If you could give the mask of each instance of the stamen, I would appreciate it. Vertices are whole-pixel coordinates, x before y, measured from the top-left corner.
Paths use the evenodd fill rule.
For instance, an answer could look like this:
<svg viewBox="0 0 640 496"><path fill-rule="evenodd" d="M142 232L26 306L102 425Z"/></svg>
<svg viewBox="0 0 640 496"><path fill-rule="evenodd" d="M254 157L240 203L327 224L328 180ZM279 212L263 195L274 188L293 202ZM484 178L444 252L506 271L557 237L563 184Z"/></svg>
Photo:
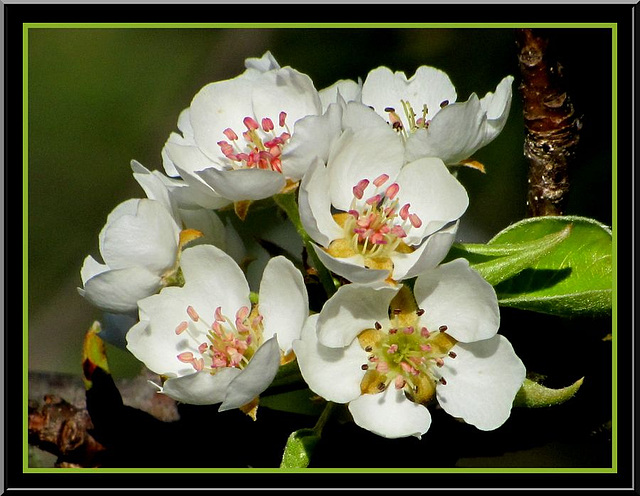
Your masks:
<svg viewBox="0 0 640 496"><path fill-rule="evenodd" d="M414 330L413 326L408 326L403 329L404 334L411 334L415 331Z"/></svg>
<svg viewBox="0 0 640 496"><path fill-rule="evenodd" d="M421 330L421 336L427 338L430 336L430 333L426 327L422 327Z"/></svg>
<svg viewBox="0 0 640 496"><path fill-rule="evenodd" d="M188 314L192 321L197 322L199 321L199 316L195 309L191 306L188 306L186 310Z"/></svg>
<svg viewBox="0 0 640 496"><path fill-rule="evenodd" d="M251 117L248 116L243 119L243 122L248 129L251 130L256 130L260 127L259 126L256 120Z"/></svg>
<svg viewBox="0 0 640 496"><path fill-rule="evenodd" d="M232 129L228 128L223 131L223 134L232 141L234 141L238 139L238 137L237 135Z"/></svg>
<svg viewBox="0 0 640 496"><path fill-rule="evenodd" d="M425 312L425 310L423 309L418 309L416 312L416 313L418 316L422 316Z"/></svg>
<svg viewBox="0 0 640 496"><path fill-rule="evenodd" d="M445 100L440 103L440 108L443 108L449 104L449 101L447 100Z"/></svg>
<svg viewBox="0 0 640 496"><path fill-rule="evenodd" d="M380 330L382 327L380 323L376 321L374 325L375 327L375 329Z"/></svg>
<svg viewBox="0 0 640 496"><path fill-rule="evenodd" d="M442 332L443 332L447 331L448 327L445 325L443 325L439 327L439 331Z"/></svg>
<svg viewBox="0 0 640 496"><path fill-rule="evenodd" d="M364 191L369 184L369 181L366 179L361 179L353 188L353 193L356 198L360 200L363 197Z"/></svg>
<svg viewBox="0 0 640 496"><path fill-rule="evenodd" d="M446 385L447 383L447 382L442 376L439 380L439 381L442 385Z"/></svg>
<svg viewBox="0 0 640 496"><path fill-rule="evenodd" d="M368 370L369 367L368 364L363 364L361 367L362 370Z"/></svg>
<svg viewBox="0 0 640 496"><path fill-rule="evenodd" d="M188 324L186 321L182 321L176 328L175 331L176 335L179 335L183 333L188 328Z"/></svg>
<svg viewBox="0 0 640 496"><path fill-rule="evenodd" d="M391 200L396 196L399 191L399 186L397 183L393 183L393 184L389 186L385 192L385 196L389 199Z"/></svg>
<svg viewBox="0 0 640 496"><path fill-rule="evenodd" d="M398 349L398 345L397 344L393 344L391 345L390 345L387 351L388 354L392 354L396 353Z"/></svg>
<svg viewBox="0 0 640 496"><path fill-rule="evenodd" d="M414 213L410 214L409 213L409 218L410 222L414 228L419 228L422 224L422 222L418 215Z"/></svg>
<svg viewBox="0 0 640 496"><path fill-rule="evenodd" d="M383 184L389 179L389 175L383 173L374 180L373 183L376 187L380 187Z"/></svg>
<svg viewBox="0 0 640 496"><path fill-rule="evenodd" d="M457 354L455 352L451 351L448 354L449 357L453 359L457 357Z"/></svg>
<svg viewBox="0 0 640 496"><path fill-rule="evenodd" d="M274 125L270 118L263 118L261 122L262 124L262 129L266 132L272 131L274 129Z"/></svg>
<svg viewBox="0 0 640 496"><path fill-rule="evenodd" d="M194 360L194 356L192 352L184 352L177 355L178 360L184 363L190 363Z"/></svg>
<svg viewBox="0 0 640 496"><path fill-rule="evenodd" d="M279 125L280 127L284 127L285 126L285 122L287 115L287 113L283 111L281 111L279 115Z"/></svg>

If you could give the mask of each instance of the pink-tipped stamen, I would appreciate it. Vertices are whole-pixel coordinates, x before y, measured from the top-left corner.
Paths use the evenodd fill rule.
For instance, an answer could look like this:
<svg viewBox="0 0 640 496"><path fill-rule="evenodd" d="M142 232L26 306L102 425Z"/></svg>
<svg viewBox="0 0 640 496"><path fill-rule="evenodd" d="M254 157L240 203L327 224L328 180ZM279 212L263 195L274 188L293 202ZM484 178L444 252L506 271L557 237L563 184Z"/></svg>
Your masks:
<svg viewBox="0 0 640 496"><path fill-rule="evenodd" d="M383 173L374 180L373 183L376 187L380 187L383 184L389 179L389 175Z"/></svg>
<svg viewBox="0 0 640 496"><path fill-rule="evenodd" d="M234 141L238 139L238 137L236 133L230 128L228 128L224 130L223 133L229 140Z"/></svg>
<svg viewBox="0 0 640 496"><path fill-rule="evenodd" d="M409 213L409 218L410 222L414 228L419 228L422 224L422 222L418 215L414 213L410 214Z"/></svg>
<svg viewBox="0 0 640 496"><path fill-rule="evenodd" d="M188 324L186 321L182 321L175 329L175 334L178 335L182 334L188 328Z"/></svg>
<svg viewBox="0 0 640 496"><path fill-rule="evenodd" d="M364 191L369 184L369 181L366 179L361 179L353 188L353 193L355 197L359 200L363 198L364 192Z"/></svg>
<svg viewBox="0 0 640 496"><path fill-rule="evenodd" d="M190 363L194 360L194 356L192 352L184 352L177 355L178 360L183 363Z"/></svg>
<svg viewBox="0 0 640 496"><path fill-rule="evenodd" d="M399 214L402 220L407 220L407 219L409 216L409 211L410 205L411 204L407 203L400 209Z"/></svg>
<svg viewBox="0 0 640 496"><path fill-rule="evenodd" d="M396 196L399 191L400 186L396 183L393 183L386 189L385 194L386 197L391 200Z"/></svg>
<svg viewBox="0 0 640 496"><path fill-rule="evenodd" d="M266 132L273 131L274 127L273 121L269 118L263 118L261 122L262 126L262 129Z"/></svg>
<svg viewBox="0 0 640 496"><path fill-rule="evenodd" d="M188 314L192 321L197 322L199 321L199 315L196 311L192 306L188 306L186 310L187 314Z"/></svg>
<svg viewBox="0 0 640 496"><path fill-rule="evenodd" d="M243 120L244 125L246 126L248 130L255 130L259 129L259 126L257 121L251 117L247 116Z"/></svg>

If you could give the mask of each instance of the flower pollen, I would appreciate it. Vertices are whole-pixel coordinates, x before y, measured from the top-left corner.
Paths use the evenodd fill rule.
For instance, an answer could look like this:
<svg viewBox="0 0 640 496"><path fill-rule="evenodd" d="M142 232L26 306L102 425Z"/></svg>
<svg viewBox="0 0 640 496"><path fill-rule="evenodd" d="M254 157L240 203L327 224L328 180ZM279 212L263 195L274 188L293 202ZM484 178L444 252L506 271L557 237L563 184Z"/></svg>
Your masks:
<svg viewBox="0 0 640 496"><path fill-rule="evenodd" d="M422 221L417 214L410 212L410 204L401 205L398 196L401 187L394 182L388 186L389 175L382 174L373 180L361 179L353 188L353 197L348 211L334 214L334 219L343 229L343 238L334 241L328 249L328 253L337 257L348 257L358 253L365 258L365 265L377 268L386 268L393 252L408 253L414 250L403 241L411 228L420 228Z"/></svg>
<svg viewBox="0 0 640 496"><path fill-rule="evenodd" d="M428 331L426 327L418 325L418 318L425 313L421 309L409 317L406 312L399 313L391 312L388 328L382 326L364 330L358 335L359 343L368 354L368 361L375 364L375 368L362 366L362 369L367 371L361 382L361 389L364 394L375 394L384 390L392 384L397 389L403 389L409 399L417 403L426 404L434 397L436 386L447 384L439 369L445 364L445 358L455 359L456 353L449 351L457 341L445 333L447 326L440 326L439 330ZM407 321L413 321L413 325L407 325Z"/></svg>
<svg viewBox="0 0 640 496"><path fill-rule="evenodd" d="M280 112L278 122L280 129L280 135L276 132L274 122L269 118L262 118L260 123L252 117L248 116L243 119L243 123L247 129L242 134L245 144L241 144L237 133L229 127L222 132L229 141L221 141L217 143L225 157L229 160L233 169L254 168L282 172L281 156L284 147L291 137L291 132L286 123L286 112Z"/></svg>
<svg viewBox="0 0 640 496"><path fill-rule="evenodd" d="M248 307L244 306L238 309L233 319L224 315L220 306L215 310L213 324L207 324L192 306L188 306L185 311L189 319L181 322L175 329L176 334L180 335L186 333L190 342L188 346L189 351L184 351L176 356L180 362L190 364L197 372L204 371L214 374L221 368L228 367L244 368L254 354L262 340L262 316L258 314L257 309L252 312ZM204 335L206 341L201 340Z"/></svg>

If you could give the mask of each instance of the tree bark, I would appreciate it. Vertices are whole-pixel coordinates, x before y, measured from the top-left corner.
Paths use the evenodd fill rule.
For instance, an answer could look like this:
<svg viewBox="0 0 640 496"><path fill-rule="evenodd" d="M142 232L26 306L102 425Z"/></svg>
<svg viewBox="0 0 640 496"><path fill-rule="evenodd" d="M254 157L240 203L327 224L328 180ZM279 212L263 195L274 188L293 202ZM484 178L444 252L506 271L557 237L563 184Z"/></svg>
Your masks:
<svg viewBox="0 0 640 496"><path fill-rule="evenodd" d="M569 188L569 166L574 160L579 139L581 121L564 87L561 64L551 58L548 51L549 39L536 29L521 28L516 30L516 39L519 50L519 64L522 81L519 87L522 96L525 131L524 153L530 164L528 178L528 216L538 216L563 215Z"/></svg>

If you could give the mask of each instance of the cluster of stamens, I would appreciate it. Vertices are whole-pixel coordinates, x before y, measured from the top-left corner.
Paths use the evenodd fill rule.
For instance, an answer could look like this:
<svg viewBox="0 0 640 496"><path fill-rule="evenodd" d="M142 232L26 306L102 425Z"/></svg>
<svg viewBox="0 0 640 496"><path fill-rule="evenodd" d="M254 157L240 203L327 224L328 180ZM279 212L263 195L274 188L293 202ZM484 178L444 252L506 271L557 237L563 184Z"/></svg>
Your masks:
<svg viewBox="0 0 640 496"><path fill-rule="evenodd" d="M401 208L397 195L399 191L399 185L395 182L385 188L383 186L389 178L388 174L382 174L372 182L376 188L373 195L362 202L365 190L369 185L369 179L362 179L353 188L353 198L343 227L346 239L350 239L353 251L372 258L388 255L395 250L412 227L417 228L421 226L422 222L418 215L410 212L410 204L406 203Z"/></svg>
<svg viewBox="0 0 640 496"><path fill-rule="evenodd" d="M422 114L419 118L408 101L401 100L402 105L407 124L405 125L396 111L394 107L387 107L383 110L389 115L389 124L402 136L406 139L409 133L421 128L426 129L429 127L431 120L427 120L427 115L430 113L427 105L423 103L422 110ZM449 104L449 100L445 100L440 103L440 108L443 108Z"/></svg>
<svg viewBox="0 0 640 496"><path fill-rule="evenodd" d="M284 146L291 137L291 132L286 123L287 114L280 111L278 123L282 131L278 136L273 121L269 118L263 118L260 125L253 117L244 117L243 122L247 129L242 135L245 141L244 148L240 142L238 135L229 127L222 132L231 142L221 140L217 143L225 157L230 160L233 168L257 168L282 172L281 154Z"/></svg>
<svg viewBox="0 0 640 496"><path fill-rule="evenodd" d="M258 314L252 315L248 307L241 307L236 313L234 321L222 313L220 306L215 310L213 324L210 325L204 321L192 306L188 306L186 310L189 319L181 322L174 330L177 335L187 334L190 344L190 351L185 351L176 356L181 363L189 364L197 371L208 371L213 374L221 368L230 367L242 368L246 366L260 344L262 333L262 316Z"/></svg>
<svg viewBox="0 0 640 496"><path fill-rule="evenodd" d="M384 330L378 321L373 329L365 330L359 337L361 345L368 354L367 363L362 365L362 369L367 371L361 385L363 392L370 393L382 392L392 384L397 389L404 389L409 398L420 403L426 403L432 398L437 384L446 385L446 381L440 372L446 357L455 358L456 354L450 350L455 341L446 334L447 326L443 325L431 331L424 326L419 328L409 325L401 326L399 316L401 310L397 309L392 312L389 330ZM420 308L416 313L419 317L425 311Z"/></svg>

